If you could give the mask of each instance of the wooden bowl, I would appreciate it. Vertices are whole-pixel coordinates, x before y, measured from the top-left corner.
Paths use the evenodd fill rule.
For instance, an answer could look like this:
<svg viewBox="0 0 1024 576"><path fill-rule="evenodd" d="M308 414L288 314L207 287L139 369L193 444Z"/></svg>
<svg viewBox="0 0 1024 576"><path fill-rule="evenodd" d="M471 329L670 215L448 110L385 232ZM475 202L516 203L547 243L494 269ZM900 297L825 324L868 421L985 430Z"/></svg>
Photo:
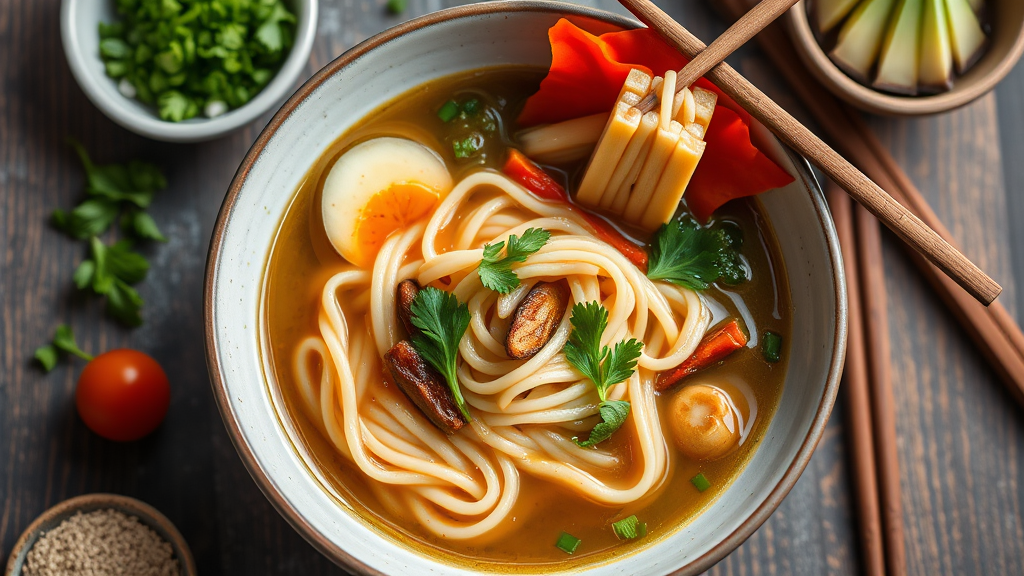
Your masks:
<svg viewBox="0 0 1024 576"><path fill-rule="evenodd" d="M951 90L940 94L920 96L900 96L879 91L855 81L833 63L818 43L812 30L804 0L798 3L784 16L797 52L812 74L834 94L855 107L874 113L889 115L920 115L944 112L964 105L986 94L1012 69L1024 52L1024 3L1020 0L988 0L991 13L992 31L988 48L979 61L962 76L956 78Z"/></svg>
<svg viewBox="0 0 1024 576"><path fill-rule="evenodd" d="M114 509L127 515L136 517L171 545L174 555L178 559L181 576L195 576L197 572L191 552L185 540L170 520L150 505L130 497L112 494L97 493L79 496L61 502L47 510L28 526L16 542L7 563L4 576L20 576L29 552L42 534L57 527L61 522L79 512L89 512L102 509Z"/></svg>

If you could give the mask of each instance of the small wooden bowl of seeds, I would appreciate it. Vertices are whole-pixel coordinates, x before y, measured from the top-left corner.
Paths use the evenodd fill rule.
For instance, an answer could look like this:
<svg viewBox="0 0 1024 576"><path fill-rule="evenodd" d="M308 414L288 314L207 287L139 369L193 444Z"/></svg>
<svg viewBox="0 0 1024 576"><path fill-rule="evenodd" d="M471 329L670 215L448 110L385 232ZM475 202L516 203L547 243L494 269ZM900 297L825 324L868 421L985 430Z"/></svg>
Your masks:
<svg viewBox="0 0 1024 576"><path fill-rule="evenodd" d="M111 494L88 494L66 500L45 511L22 534L15 544L6 567L5 576L49 576L73 574L95 574L153 576L195 576L196 568L188 545L173 524L162 514L151 506L133 498Z"/></svg>

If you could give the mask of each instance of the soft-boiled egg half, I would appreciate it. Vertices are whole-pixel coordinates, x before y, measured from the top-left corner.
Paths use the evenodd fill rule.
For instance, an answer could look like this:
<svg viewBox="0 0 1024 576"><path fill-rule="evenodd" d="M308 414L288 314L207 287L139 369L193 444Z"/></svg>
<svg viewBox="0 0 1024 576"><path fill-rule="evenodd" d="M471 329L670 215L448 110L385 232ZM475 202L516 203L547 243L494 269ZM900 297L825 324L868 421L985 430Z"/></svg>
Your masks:
<svg viewBox="0 0 1024 576"><path fill-rule="evenodd" d="M361 143L349 149L338 158L325 180L322 195L322 215L327 237L337 252L348 261L360 267L370 267L385 239L394 232L426 216L452 188L452 179L442 159L429 148L408 139L393 137L379 137Z"/></svg>

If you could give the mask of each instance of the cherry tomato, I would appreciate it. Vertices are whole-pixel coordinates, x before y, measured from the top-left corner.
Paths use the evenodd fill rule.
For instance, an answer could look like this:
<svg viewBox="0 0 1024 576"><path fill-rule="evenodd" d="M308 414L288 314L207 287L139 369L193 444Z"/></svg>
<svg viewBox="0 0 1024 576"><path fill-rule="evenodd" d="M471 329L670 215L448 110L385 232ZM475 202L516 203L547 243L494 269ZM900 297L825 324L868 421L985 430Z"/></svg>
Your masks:
<svg viewBox="0 0 1024 576"><path fill-rule="evenodd" d="M170 393L168 378L159 364L147 354L129 349L116 349L100 355L88 363L79 378L76 393L76 405L79 415L90 429L102 437L116 441L129 441L138 439L152 432L163 421L169 405Z"/></svg>

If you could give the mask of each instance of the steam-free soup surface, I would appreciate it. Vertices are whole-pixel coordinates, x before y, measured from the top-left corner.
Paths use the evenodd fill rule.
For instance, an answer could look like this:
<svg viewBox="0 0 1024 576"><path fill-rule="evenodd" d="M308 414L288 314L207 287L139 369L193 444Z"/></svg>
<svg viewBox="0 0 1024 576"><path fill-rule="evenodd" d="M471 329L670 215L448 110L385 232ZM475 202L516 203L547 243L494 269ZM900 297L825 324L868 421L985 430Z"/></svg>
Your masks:
<svg viewBox="0 0 1024 576"><path fill-rule="evenodd" d="M391 537L449 561L503 572L524 566L551 563L583 564L626 553L657 541L700 514L729 487L760 442L779 401L783 384L790 327L790 301L777 244L756 200L736 201L719 210L715 218L737 224L743 233L742 254L750 269L749 281L732 287L713 286L702 294L714 315L710 330L726 319L741 318L751 336L750 344L716 366L692 376L683 385L707 381L727 391L748 424L740 447L714 462L694 462L675 452L667 483L643 501L618 507L601 506L554 484L521 473L522 485L514 511L501 529L475 540L455 541L438 538L421 527L411 515L397 516L387 511L368 486L370 481L335 450L304 414L291 365L295 349L304 338L318 334L319 304L324 283L345 264L325 238L320 215L320 186L337 155L355 144L377 136L401 136L421 142L442 153L455 181L480 167L500 168L517 127L513 121L525 98L535 91L543 72L535 69L503 68L464 74L435 81L414 89L373 113L326 150L305 179L283 221L269 261L264 310L269 376L281 402L282 417L294 425L296 446L314 472L338 500L339 515L350 510ZM464 137L457 121L445 123L436 114L447 100L474 97L491 107L496 130L486 133L483 149L469 158L456 158L452 142ZM648 525L646 538L620 542L610 523L633 514ZM783 336L782 362L767 363L760 348L760 336L769 330ZM626 426L600 447L627 454L638 445ZM563 530L583 541L571 557L554 545ZM569 187L578 177L583 165L557 166ZM701 493L690 479L701 473L712 486ZM677 388L659 395L661 414ZM357 367L381 373L381 364Z"/></svg>

